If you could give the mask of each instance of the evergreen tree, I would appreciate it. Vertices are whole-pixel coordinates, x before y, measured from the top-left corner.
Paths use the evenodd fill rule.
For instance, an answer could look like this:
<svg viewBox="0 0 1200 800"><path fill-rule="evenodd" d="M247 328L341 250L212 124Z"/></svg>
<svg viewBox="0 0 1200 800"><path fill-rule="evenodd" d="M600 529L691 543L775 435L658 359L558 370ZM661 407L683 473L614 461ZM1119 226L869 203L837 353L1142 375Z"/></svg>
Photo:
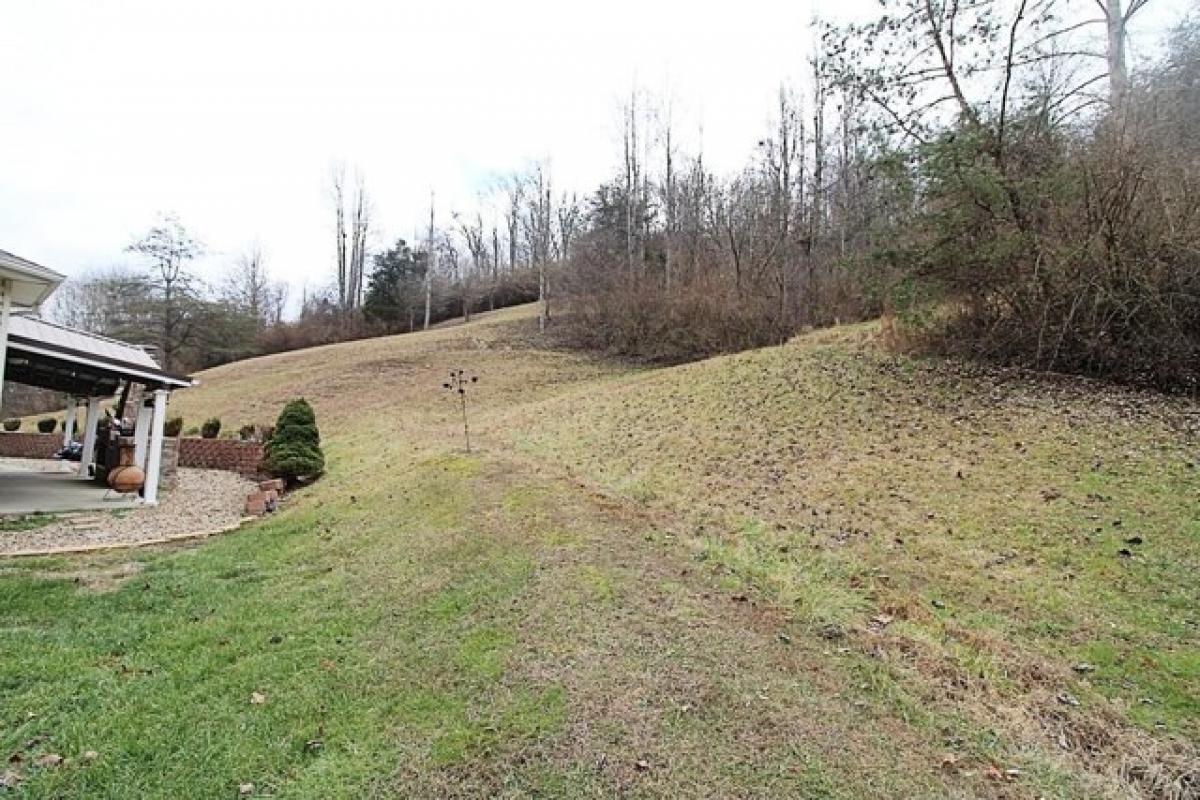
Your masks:
<svg viewBox="0 0 1200 800"><path fill-rule="evenodd" d="M364 312L368 319L384 322L393 328L413 330L423 309L423 290L426 267L425 253L414 253L404 240L400 238L393 247L374 257L374 268L369 278L364 306Z"/></svg>
<svg viewBox="0 0 1200 800"><path fill-rule="evenodd" d="M273 434L267 444L264 463L267 470L278 477L284 478L290 483L295 483L298 479L318 477L324 470L324 456L320 446L320 438L313 409L307 401L301 398L289 402L280 413Z"/></svg>

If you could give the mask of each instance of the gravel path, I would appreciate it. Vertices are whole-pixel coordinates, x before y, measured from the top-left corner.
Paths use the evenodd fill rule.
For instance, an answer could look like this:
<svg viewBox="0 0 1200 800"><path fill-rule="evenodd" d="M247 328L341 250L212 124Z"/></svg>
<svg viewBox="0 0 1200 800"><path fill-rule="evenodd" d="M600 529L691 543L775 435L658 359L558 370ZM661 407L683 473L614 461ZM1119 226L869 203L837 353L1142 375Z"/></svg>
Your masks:
<svg viewBox="0 0 1200 800"><path fill-rule="evenodd" d="M0 556L41 551L148 543L164 539L214 532L234 526L242 519L246 495L256 487L254 483L234 473L225 471L179 468L175 487L162 495L159 505L153 507L133 506L118 512L96 511L60 515L55 522L31 531L0 531Z"/></svg>

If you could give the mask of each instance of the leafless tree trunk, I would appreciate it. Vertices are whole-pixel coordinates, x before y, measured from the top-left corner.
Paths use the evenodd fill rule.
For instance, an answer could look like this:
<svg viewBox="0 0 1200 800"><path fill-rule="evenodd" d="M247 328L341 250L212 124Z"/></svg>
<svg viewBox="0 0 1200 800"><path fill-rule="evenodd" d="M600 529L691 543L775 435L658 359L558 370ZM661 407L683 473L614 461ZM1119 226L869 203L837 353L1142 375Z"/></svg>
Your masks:
<svg viewBox="0 0 1200 800"><path fill-rule="evenodd" d="M508 237L509 259L508 265L510 273L515 272L518 262L519 238L521 219L521 209L524 191L522 179L517 175L513 175L508 179L505 189L508 205L505 215Z"/></svg>
<svg viewBox="0 0 1200 800"><path fill-rule="evenodd" d="M474 221L469 223L460 221L459 228L466 243L472 260L471 268L472 274L463 278L463 314L465 322L470 320L470 289L474 277L482 274L487 258L487 247L485 239L484 227L481 214L477 213Z"/></svg>
<svg viewBox="0 0 1200 800"><path fill-rule="evenodd" d="M337 283L339 308L345 309L347 305L348 291L347 279L348 275L347 240L345 217L345 165L337 164L331 168L331 187L336 219L335 226L336 276Z"/></svg>
<svg viewBox="0 0 1200 800"><path fill-rule="evenodd" d="M548 270L554 243L553 225L554 215L552 196L552 183L546 165L538 164L529 180L530 197L525 220L526 239L531 259L538 273L539 298L539 329L543 331L550 318L550 289L548 277Z"/></svg>
<svg viewBox="0 0 1200 800"><path fill-rule="evenodd" d="M674 169L674 144L672 138L672 118L670 105L668 104L664 126L664 154L665 158L664 191L665 222L664 241L665 258L664 269L665 290L669 298L672 288L672 277L675 266L675 252L677 223L676 206L676 179Z"/></svg>
<svg viewBox="0 0 1200 800"><path fill-rule="evenodd" d="M470 322L470 310L472 299L472 276L469 266L460 269L459 253L450 232L446 231L443 235L441 247L445 255L444 260L451 283L458 285L461 292L461 299L464 322Z"/></svg>
<svg viewBox="0 0 1200 800"><path fill-rule="evenodd" d="M790 271L792 267L791 228L793 209L793 171L802 138L801 125L796 107L788 91L781 87L779 94L779 111L777 152L771 155L773 203L776 213L776 242L774 246L774 257L779 305L779 323L783 328L787 328L790 315L789 285L791 281Z"/></svg>
<svg viewBox="0 0 1200 800"><path fill-rule="evenodd" d="M272 281L265 266L265 259L259 246L255 243L239 256L224 280L221 293L226 300L264 325L278 323L282 316L283 307L286 301L286 284Z"/></svg>
<svg viewBox="0 0 1200 800"><path fill-rule="evenodd" d="M346 305L352 309L361 307L366 255L366 246L370 220L370 207L362 174L356 176L355 205L351 231L352 237L349 265Z"/></svg>
<svg viewBox="0 0 1200 800"><path fill-rule="evenodd" d="M435 226L435 209L434 194L431 190L431 201L428 234L426 242L427 253L425 269L425 301L423 330L428 330L430 326L431 316L432 294L433 276L436 264L436 243L434 238Z"/></svg>
<svg viewBox="0 0 1200 800"><path fill-rule="evenodd" d="M631 93L630 101L624 110L623 141L624 171L624 202L626 237L626 251L627 269L631 277L634 272L638 234L640 227L638 201L642 185L638 146L637 96L636 90Z"/></svg>
<svg viewBox="0 0 1200 800"><path fill-rule="evenodd" d="M825 172L825 107L827 92L818 55L812 59L813 73L813 149L812 182L809 203L809 227L806 238L805 247L806 255L811 259L813 250L822 234L825 196L824 190Z"/></svg>
<svg viewBox="0 0 1200 800"><path fill-rule="evenodd" d="M489 291L489 310L495 310L495 295L499 277L500 251L500 241L497 227L494 224L491 231L492 247L491 279Z"/></svg>
<svg viewBox="0 0 1200 800"><path fill-rule="evenodd" d="M561 197L556 212L558 235L555 245L555 255L557 261L565 261L570 258L571 246L580 224L581 211L577 195L564 193Z"/></svg>
<svg viewBox="0 0 1200 800"><path fill-rule="evenodd" d="M1149 0L1133 0L1127 10L1123 10L1121 0L1095 0L1103 15L1106 27L1107 41L1106 52L1110 90L1110 102L1114 108L1123 108L1129 87L1129 79L1126 58L1128 25L1133 16L1140 10L1146 6Z"/></svg>

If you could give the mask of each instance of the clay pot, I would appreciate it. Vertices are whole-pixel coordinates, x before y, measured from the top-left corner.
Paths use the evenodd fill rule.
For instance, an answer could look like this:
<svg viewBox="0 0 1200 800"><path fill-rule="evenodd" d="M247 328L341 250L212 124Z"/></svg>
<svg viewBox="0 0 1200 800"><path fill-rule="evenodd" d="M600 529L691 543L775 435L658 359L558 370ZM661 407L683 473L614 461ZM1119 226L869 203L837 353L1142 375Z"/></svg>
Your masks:
<svg viewBox="0 0 1200 800"><path fill-rule="evenodd" d="M119 466L108 472L107 483L112 490L121 493L132 493L141 489L145 481L145 472L137 466Z"/></svg>

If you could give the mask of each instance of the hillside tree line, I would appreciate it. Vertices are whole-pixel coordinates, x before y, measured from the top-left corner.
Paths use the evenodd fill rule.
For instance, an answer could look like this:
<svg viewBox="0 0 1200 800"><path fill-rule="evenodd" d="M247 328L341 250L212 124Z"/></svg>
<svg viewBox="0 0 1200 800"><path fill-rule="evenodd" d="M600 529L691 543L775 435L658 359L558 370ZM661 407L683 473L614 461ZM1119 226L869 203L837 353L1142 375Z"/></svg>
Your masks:
<svg viewBox="0 0 1200 800"><path fill-rule="evenodd" d="M328 180L333 238L329 283L300 297L298 313L287 316L284 286L269 277L262 251L252 247L236 257L216 284L202 282L191 266L204 249L176 218L166 216L128 247L140 266L104 271L60 289L57 314L69 324L157 347L167 368L194 369L250 355L374 335L417 331L456 317L537 300L539 328L582 346L653 360L672 361L780 342L805 329L880 317L892 341L908 347L1193 392L1200 380L1200 40L1196 10L1179 20L1153 62L1131 71L1127 55L1129 25L1151 0L883 0L877 18L849 25L816 24L820 41L806 64L804 88L780 87L771 124L733 175L711 169L701 148L684 146L670 104L635 90L624 103L611 177L581 197L556 185L548 161L497 179L470 209L441 208L431 192L428 219L408 237L378 243L380 227L362 172L335 164Z"/></svg>
<svg viewBox="0 0 1200 800"><path fill-rule="evenodd" d="M585 223L562 273L571 298L571 333L585 344L649 358L671 360L777 342L805 328L886 315L892 332L907 344L1043 369L1075 372L1193 392L1200 375L1200 258L1198 37L1195 13L1178 23L1157 62L1131 75L1125 55L1128 25L1149 1L1097 0L1091 9L1054 0L886 1L878 19L848 26L822 25L805 92L780 89L774 126L764 134L741 173L723 177L706 168L702 152L680 152L668 109L635 93L625 107L619 167L586 201Z"/></svg>

